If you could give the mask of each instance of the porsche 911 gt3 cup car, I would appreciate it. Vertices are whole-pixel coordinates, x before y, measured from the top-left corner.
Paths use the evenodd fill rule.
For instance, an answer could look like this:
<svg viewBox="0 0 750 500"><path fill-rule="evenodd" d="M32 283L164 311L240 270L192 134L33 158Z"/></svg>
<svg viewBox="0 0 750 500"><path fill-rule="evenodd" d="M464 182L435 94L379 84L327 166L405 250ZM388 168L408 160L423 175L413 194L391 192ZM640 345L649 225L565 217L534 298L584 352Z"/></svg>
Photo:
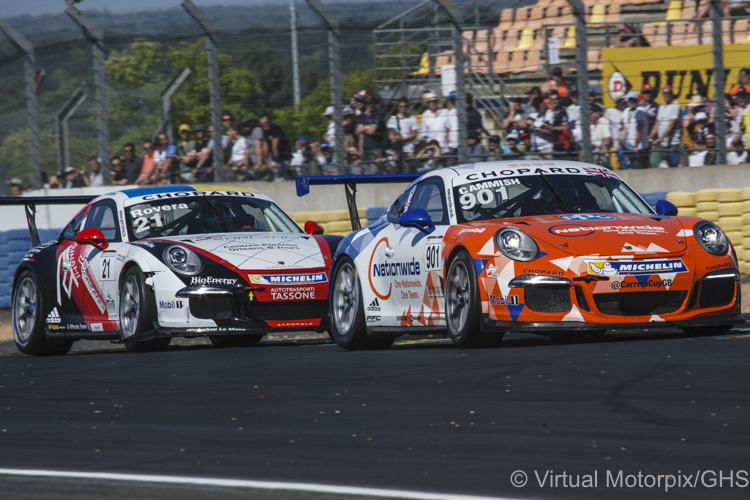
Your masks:
<svg viewBox="0 0 750 500"><path fill-rule="evenodd" d="M68 352L73 341L81 339L121 339L129 350L165 349L172 337L208 336L216 346L253 345L271 330L328 330L328 286L331 257L342 237L322 235L322 228L314 222L306 223L306 234L276 203L256 190L234 188L167 186L126 190L99 197L87 204L64 229L57 240L31 249L20 264L15 274L12 308L15 341L20 351L30 354L58 354Z"/></svg>
<svg viewBox="0 0 750 500"><path fill-rule="evenodd" d="M388 347L397 335L446 332L457 346L496 345L507 331L523 331L553 336L603 335L607 329L648 327L656 324L681 328L687 332L722 333L741 321L739 274L733 247L719 227L697 217L677 217L677 208L663 200L657 204L657 213L613 172L593 165L564 161L511 161L474 164L431 172L412 182L376 223L347 236L337 250L332 269L330 312L333 336L339 346L349 349Z"/></svg>

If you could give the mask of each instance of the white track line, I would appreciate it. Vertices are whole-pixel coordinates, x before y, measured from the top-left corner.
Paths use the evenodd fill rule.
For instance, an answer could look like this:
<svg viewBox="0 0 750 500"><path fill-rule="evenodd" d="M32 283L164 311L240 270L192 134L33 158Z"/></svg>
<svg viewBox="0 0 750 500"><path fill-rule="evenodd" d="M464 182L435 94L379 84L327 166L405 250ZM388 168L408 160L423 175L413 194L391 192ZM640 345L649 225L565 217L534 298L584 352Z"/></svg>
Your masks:
<svg viewBox="0 0 750 500"><path fill-rule="evenodd" d="M38 477L81 479L184 485L214 486L219 487L314 492L341 495L353 495L386 498L397 498L413 500L518 500L505 497L489 497L466 495L419 492L403 490L382 489L288 482L279 482L244 480L210 478L112 473L92 473L88 472L12 469L6 469L0 468L0 475Z"/></svg>

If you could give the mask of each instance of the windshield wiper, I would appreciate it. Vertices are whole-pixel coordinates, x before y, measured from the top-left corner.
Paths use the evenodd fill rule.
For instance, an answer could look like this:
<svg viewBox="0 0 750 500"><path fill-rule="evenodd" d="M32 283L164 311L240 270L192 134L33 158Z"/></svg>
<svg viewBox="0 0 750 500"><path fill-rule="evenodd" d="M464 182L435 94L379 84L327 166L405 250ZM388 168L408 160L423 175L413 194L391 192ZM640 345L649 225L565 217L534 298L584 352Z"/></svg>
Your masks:
<svg viewBox="0 0 750 500"><path fill-rule="evenodd" d="M574 213L567 205L562 198L558 192L546 178L543 173L539 173L539 175L545 183L553 193L561 208L567 213Z"/></svg>
<svg viewBox="0 0 750 500"><path fill-rule="evenodd" d="M204 195L203 199L207 202L219 220L225 232L230 232L229 228L225 221L219 212L216 208L205 195Z"/></svg>

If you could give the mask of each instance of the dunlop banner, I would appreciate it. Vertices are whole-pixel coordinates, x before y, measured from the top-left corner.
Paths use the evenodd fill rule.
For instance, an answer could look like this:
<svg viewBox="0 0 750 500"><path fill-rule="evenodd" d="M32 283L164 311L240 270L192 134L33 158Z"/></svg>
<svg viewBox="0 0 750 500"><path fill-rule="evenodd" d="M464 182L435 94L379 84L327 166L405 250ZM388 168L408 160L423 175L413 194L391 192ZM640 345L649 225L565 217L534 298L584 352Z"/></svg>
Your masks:
<svg viewBox="0 0 750 500"><path fill-rule="evenodd" d="M691 94L701 85L708 85L708 96L713 99L713 58L712 45L698 46L607 48L602 49L603 100L606 107L614 106L614 96L632 89L640 93L643 84L650 83L657 92L656 102L662 102L660 88L668 84L672 86L676 100L683 105L690 101ZM750 45L724 45L725 93L736 83L740 69L750 66Z"/></svg>

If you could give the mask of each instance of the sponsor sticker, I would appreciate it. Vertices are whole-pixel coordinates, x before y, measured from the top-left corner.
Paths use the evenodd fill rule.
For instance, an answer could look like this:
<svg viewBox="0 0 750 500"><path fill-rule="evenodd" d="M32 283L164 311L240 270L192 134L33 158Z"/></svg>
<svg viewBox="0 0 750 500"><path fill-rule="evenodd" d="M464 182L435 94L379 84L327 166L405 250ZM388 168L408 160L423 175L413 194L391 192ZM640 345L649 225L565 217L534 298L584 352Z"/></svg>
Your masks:
<svg viewBox="0 0 750 500"><path fill-rule="evenodd" d="M181 309L185 306L184 305L183 301L178 300L175 300L171 301L159 301L158 303L159 309Z"/></svg>
<svg viewBox="0 0 750 500"><path fill-rule="evenodd" d="M309 319L307 320L301 320L279 321L265 321L269 326L273 328L289 328L308 327L319 326L321 319Z"/></svg>
<svg viewBox="0 0 750 500"><path fill-rule="evenodd" d="M516 295L505 295L505 296L490 294L490 305L519 305L519 297Z"/></svg>
<svg viewBox="0 0 750 500"><path fill-rule="evenodd" d="M498 276L498 267L492 264L489 264L486 269L486 273L489 278L497 278Z"/></svg>
<svg viewBox="0 0 750 500"><path fill-rule="evenodd" d="M90 330L93 332L103 332L103 324L101 323L92 323L90 326Z"/></svg>
<svg viewBox="0 0 750 500"><path fill-rule="evenodd" d="M667 288L671 287L673 283L673 279L665 279L663 280L652 280L631 282L623 281L613 281L611 284L612 289L617 290L636 288L644 289L649 288Z"/></svg>
<svg viewBox="0 0 750 500"><path fill-rule="evenodd" d="M607 276L650 275L657 274L680 273L689 271L681 259L663 259L665 260L647 261L588 261L588 274Z"/></svg>
<svg viewBox="0 0 750 500"><path fill-rule="evenodd" d="M209 277L192 277L191 281L191 285L234 285L237 280L229 278L216 278L208 276Z"/></svg>
<svg viewBox="0 0 750 500"><path fill-rule="evenodd" d="M46 319L46 323L49 324L58 324L61 322L61 318L58 311L57 307L56 306L49 314Z"/></svg>
<svg viewBox="0 0 750 500"><path fill-rule="evenodd" d="M575 221L598 220L615 220L615 217L609 215L603 214L567 214L558 216L558 218L563 220L570 221Z"/></svg>
<svg viewBox="0 0 750 500"><path fill-rule="evenodd" d="M507 165L513 168L485 170L484 171L474 172L454 178L453 185L456 186L471 183L482 180L486 180L511 177L545 175L553 175L557 174L566 175L593 175L578 167L555 167L553 163L530 163L520 162Z"/></svg>
<svg viewBox="0 0 750 500"><path fill-rule="evenodd" d="M436 243L434 244L429 244L425 246L425 258L426 270L427 272L434 271L442 271L441 247L441 243ZM486 230L482 227L482 231Z"/></svg>
<svg viewBox="0 0 750 500"><path fill-rule="evenodd" d="M271 291L272 300L292 301L293 300L313 300L316 298L315 289L313 286L307 287L296 287L281 287L273 289Z"/></svg>
<svg viewBox="0 0 750 500"><path fill-rule="evenodd" d="M381 311L381 307L379 303L378 298L376 298L368 305L367 310L369 312L379 312Z"/></svg>
<svg viewBox="0 0 750 500"><path fill-rule="evenodd" d="M595 226L593 227L581 224L563 224L550 227L548 231L552 234L557 236L574 237L588 236L597 232L622 235L662 235L666 233L664 227L648 225L625 225L603 226Z"/></svg>

